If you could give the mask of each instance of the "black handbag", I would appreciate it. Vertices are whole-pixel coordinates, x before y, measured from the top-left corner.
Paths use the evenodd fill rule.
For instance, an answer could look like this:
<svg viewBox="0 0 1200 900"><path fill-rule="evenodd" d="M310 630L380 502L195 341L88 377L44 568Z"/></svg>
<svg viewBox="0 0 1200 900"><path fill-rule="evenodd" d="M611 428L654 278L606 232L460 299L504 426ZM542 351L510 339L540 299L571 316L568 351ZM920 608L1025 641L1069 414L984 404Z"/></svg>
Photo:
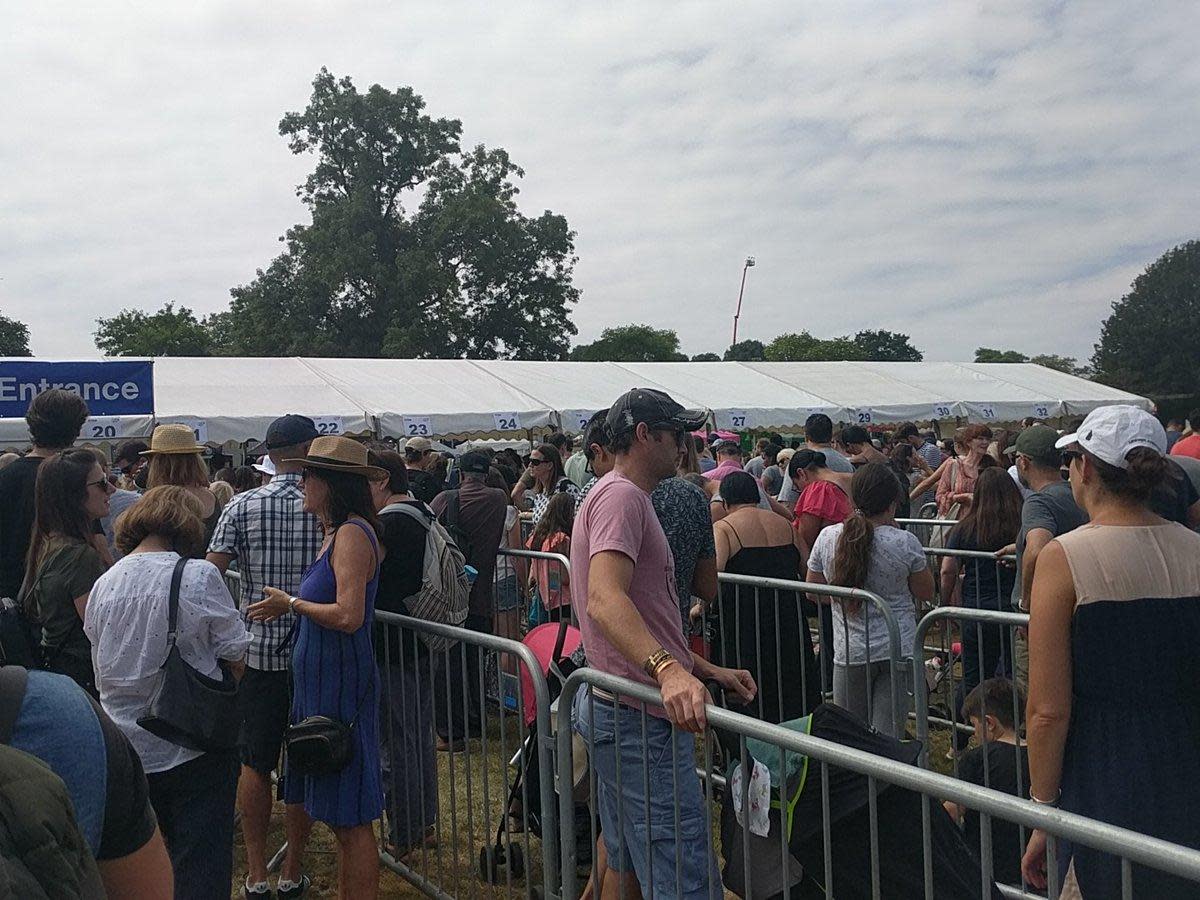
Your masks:
<svg viewBox="0 0 1200 900"><path fill-rule="evenodd" d="M183 660L176 643L179 594L183 574L188 558L181 558L176 564L171 581L168 617L168 654L161 668L161 679L148 705L146 713L137 720L138 725L160 738L189 749L205 752L229 750L237 746L239 722L236 700L238 687L233 675L222 665L222 679L218 680L201 674Z"/></svg>
<svg viewBox="0 0 1200 900"><path fill-rule="evenodd" d="M338 773L349 764L354 755L353 731L370 690L369 686L359 703L353 719L348 723L322 715L309 716L300 722L287 726L284 741L288 770L303 775L325 775Z"/></svg>

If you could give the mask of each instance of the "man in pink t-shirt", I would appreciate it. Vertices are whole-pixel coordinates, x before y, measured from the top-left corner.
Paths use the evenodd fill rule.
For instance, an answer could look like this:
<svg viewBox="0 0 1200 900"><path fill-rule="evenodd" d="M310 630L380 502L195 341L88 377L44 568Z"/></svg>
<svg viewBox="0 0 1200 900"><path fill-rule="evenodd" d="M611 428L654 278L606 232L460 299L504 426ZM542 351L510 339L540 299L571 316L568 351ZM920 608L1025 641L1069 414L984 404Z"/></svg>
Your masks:
<svg viewBox="0 0 1200 900"><path fill-rule="evenodd" d="M589 744L589 756L597 774L598 799L608 868L639 888L642 896L675 896L696 900L722 896L719 873L707 839L703 792L695 772L695 741L686 733L703 731L708 694L700 680L712 680L745 703L757 692L749 671L719 668L689 652L679 616L672 556L649 495L659 482L674 475L688 433L702 426L704 413L685 410L662 391L637 388L620 397L610 410L607 421L616 467L596 483L576 517L572 538L571 571L577 589L573 596L589 666L662 690L663 707L648 707L645 721L640 708L584 687L575 699L575 727ZM650 841L647 854L646 833L664 836ZM645 784L660 786L646 796Z"/></svg>

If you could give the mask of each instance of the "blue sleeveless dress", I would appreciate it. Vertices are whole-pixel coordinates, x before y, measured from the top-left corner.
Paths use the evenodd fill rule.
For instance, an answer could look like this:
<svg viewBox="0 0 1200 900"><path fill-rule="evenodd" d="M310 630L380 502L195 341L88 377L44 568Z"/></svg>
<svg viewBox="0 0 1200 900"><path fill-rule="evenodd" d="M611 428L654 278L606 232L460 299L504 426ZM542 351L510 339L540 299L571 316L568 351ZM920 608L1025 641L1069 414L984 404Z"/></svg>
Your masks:
<svg viewBox="0 0 1200 900"><path fill-rule="evenodd" d="M364 622L352 635L325 628L306 617L300 617L292 664L294 691L291 720L296 723L311 715L324 715L346 722L355 721L352 731L355 752L348 766L339 773L319 776L289 776L302 780L303 805L309 816L336 828L369 824L380 818L383 806L378 734L379 687L371 636L379 577L378 544L374 530L360 521L350 520L365 531L377 553L375 571L366 588ZM334 603L338 589L330 559L332 545L314 561L303 577L298 596L312 603Z"/></svg>

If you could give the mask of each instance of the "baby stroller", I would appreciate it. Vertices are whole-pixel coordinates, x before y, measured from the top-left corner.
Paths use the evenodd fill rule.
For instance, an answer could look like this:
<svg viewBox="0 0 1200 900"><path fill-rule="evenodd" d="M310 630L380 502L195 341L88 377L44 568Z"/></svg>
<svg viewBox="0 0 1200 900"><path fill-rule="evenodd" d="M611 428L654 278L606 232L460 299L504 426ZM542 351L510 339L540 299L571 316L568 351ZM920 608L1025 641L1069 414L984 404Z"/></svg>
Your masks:
<svg viewBox="0 0 1200 900"><path fill-rule="evenodd" d="M830 856L833 895L842 898L871 898L869 783L865 776L830 763L826 793L818 763L791 751L781 771L778 750L747 739L747 754L767 767L773 787L767 836L744 832L736 817L731 776L722 797L721 834L726 861L722 876L726 887L738 896L766 900L789 895L796 900L826 897L825 838L823 831L823 805L827 796L830 815ZM940 804L908 789L877 782L876 806L881 896L901 898L924 896L922 804L929 806L934 896L948 900L991 900L1001 895L994 885L984 892L980 862ZM921 747L916 741L900 741L875 731L854 714L831 704L822 704L810 716L784 724L786 728L913 765ZM737 737L717 731L718 740L730 763L740 763ZM784 866L780 830L787 829L788 865ZM778 781L785 783L786 809L779 808Z"/></svg>
<svg viewBox="0 0 1200 900"><path fill-rule="evenodd" d="M540 838L542 834L543 814L540 803L540 759L536 750L539 739L533 681L526 667L520 666L521 691L523 699L522 717L526 728L526 737L514 758L516 773L507 796L505 811L492 844L479 848L479 869L481 878L491 884L498 884L510 877L519 880L525 873L524 850L513 840L505 841L505 833L521 829L527 821L529 832ZM551 719L553 723L563 685L575 667L569 658L581 644L580 631L565 620L557 623L546 623L533 628L524 636L522 643L531 650L546 677L551 705ZM570 727L568 710L563 727ZM577 759L576 768L583 764Z"/></svg>

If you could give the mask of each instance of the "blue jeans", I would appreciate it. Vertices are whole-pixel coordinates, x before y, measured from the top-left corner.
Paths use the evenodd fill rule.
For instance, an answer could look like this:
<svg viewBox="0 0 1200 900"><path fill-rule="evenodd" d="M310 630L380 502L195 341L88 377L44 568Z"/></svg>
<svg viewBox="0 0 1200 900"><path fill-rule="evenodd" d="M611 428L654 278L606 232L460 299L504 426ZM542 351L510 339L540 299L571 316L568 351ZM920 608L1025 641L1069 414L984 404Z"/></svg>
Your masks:
<svg viewBox="0 0 1200 900"><path fill-rule="evenodd" d="M642 712L590 694L586 685L575 696L573 718L575 728L588 745L589 756L597 777L597 800L609 867L616 872L635 872L643 896L710 900L724 896L713 850L704 797L696 772L695 743L691 735L674 729L667 720L646 714L644 736Z"/></svg>

